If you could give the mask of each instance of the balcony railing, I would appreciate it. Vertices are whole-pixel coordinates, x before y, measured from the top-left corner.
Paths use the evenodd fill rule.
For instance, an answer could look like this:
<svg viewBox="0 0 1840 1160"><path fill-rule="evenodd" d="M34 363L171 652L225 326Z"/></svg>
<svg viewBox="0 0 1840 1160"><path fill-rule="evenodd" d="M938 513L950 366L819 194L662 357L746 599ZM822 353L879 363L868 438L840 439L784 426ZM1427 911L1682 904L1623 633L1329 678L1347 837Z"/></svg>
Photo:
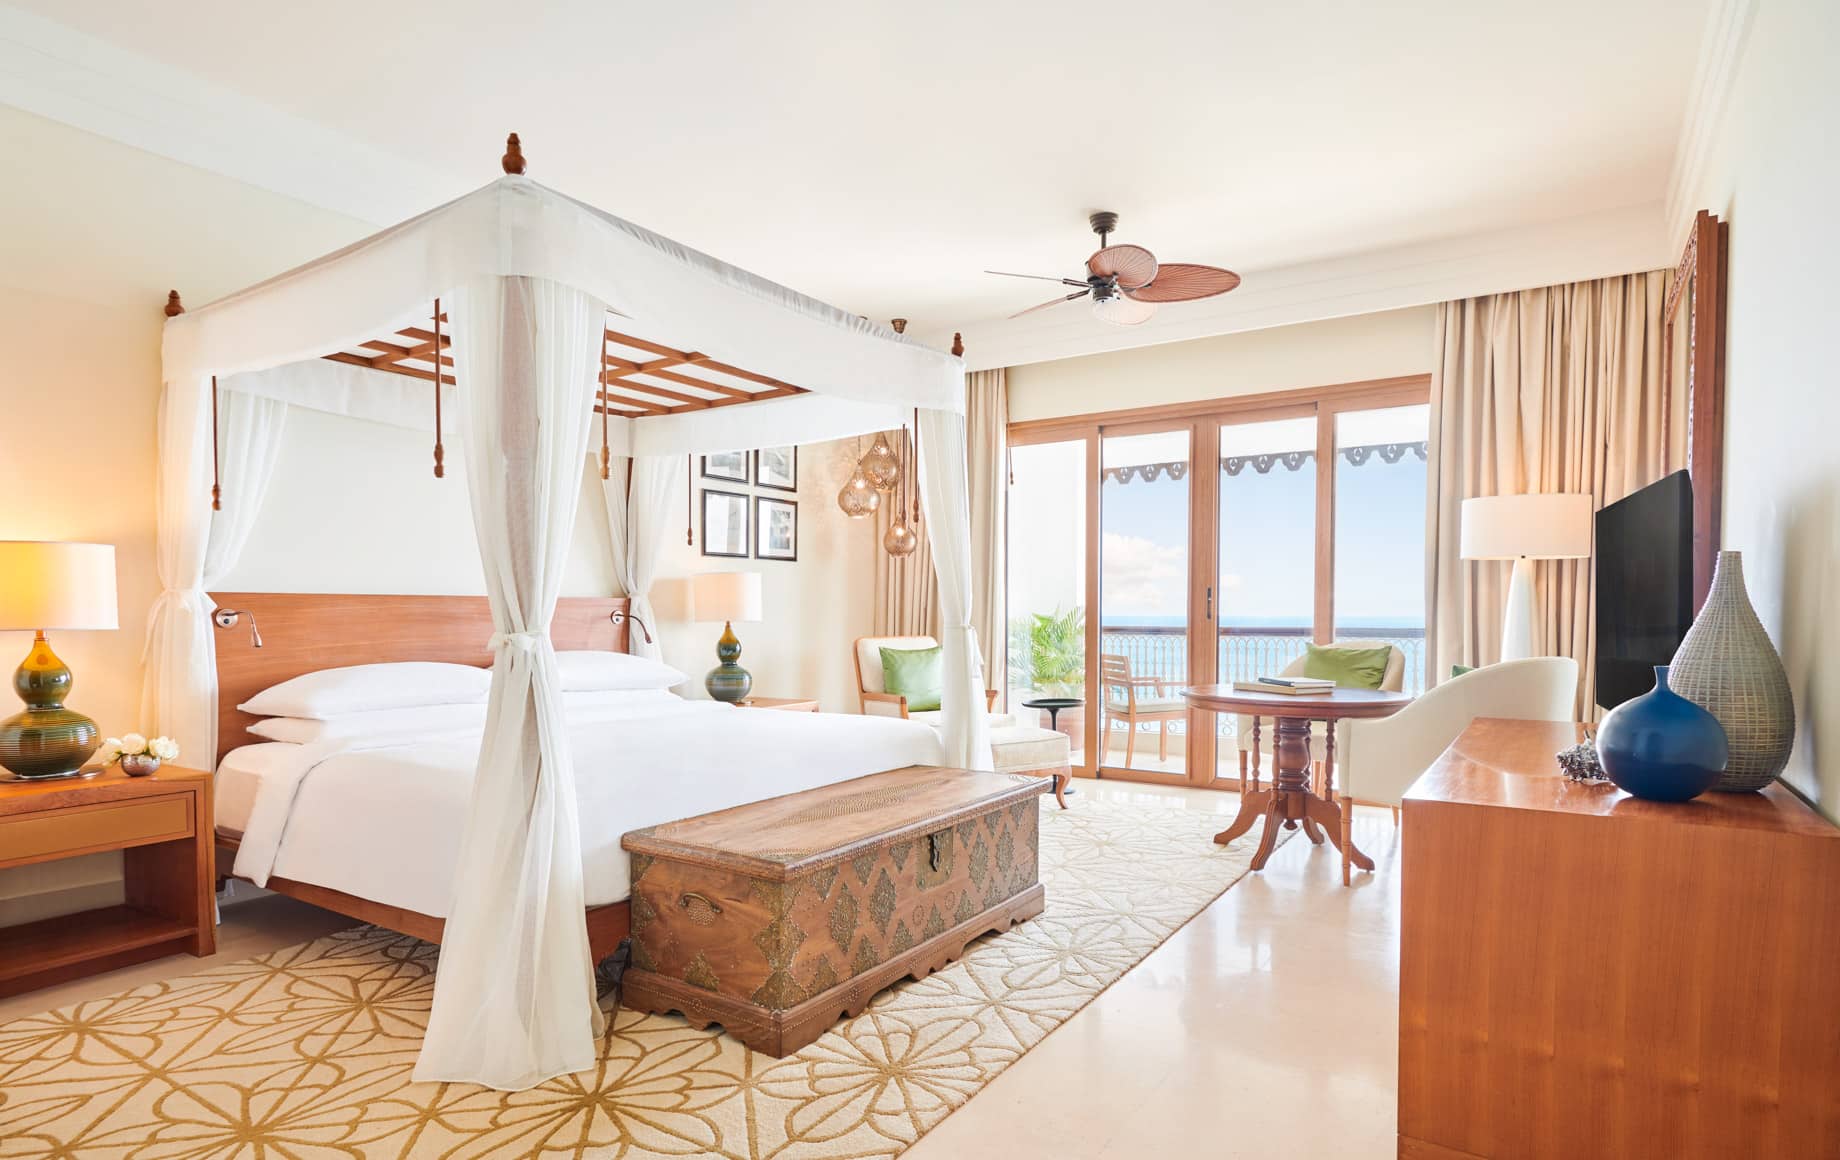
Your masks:
<svg viewBox="0 0 1840 1160"><path fill-rule="evenodd" d="M1255 627L1224 625L1219 628L1219 679L1223 684L1277 674L1303 653L1313 634L1308 627ZM1180 626L1109 624L1102 627L1102 651L1130 658L1133 676L1160 678L1176 689L1188 681L1187 628ZM1424 628L1376 627L1353 625L1338 627L1337 639L1379 640L1400 648L1405 655L1404 691L1415 696L1424 690ZM1225 713L1217 716L1222 733L1231 732L1232 718Z"/></svg>

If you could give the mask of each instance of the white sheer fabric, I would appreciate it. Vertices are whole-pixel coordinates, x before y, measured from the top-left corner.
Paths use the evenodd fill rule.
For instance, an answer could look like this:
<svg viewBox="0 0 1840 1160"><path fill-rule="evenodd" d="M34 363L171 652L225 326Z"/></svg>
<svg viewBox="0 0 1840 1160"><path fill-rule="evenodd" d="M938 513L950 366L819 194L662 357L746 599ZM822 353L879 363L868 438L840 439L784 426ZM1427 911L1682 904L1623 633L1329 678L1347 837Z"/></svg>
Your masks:
<svg viewBox="0 0 1840 1160"><path fill-rule="evenodd" d="M218 586L238 561L254 527L276 465L286 427L287 403L235 391L220 390L218 410L221 510L212 511L203 574L206 591Z"/></svg>
<svg viewBox="0 0 1840 1160"><path fill-rule="evenodd" d="M940 639L945 680L941 707L943 714L941 726L947 764L974 770L993 769L984 693L983 662L971 616L972 597L970 522L967 493L966 419L962 413L922 409L918 421L921 492L939 588Z"/></svg>
<svg viewBox="0 0 1840 1160"><path fill-rule="evenodd" d="M464 463L494 624L492 691L427 1030L413 1077L419 1082L464 1081L515 1091L592 1065L601 1023L586 932L578 813L572 760L549 629L562 581L575 518L597 376L605 305L581 291L542 279L477 279L450 296L456 375L465 385Z"/></svg>
<svg viewBox="0 0 1840 1160"><path fill-rule="evenodd" d="M657 573L668 528L673 525L670 516L671 485L682 462L675 456L641 456L627 461L625 473L616 471L602 485L606 508L614 573L630 601L629 614L656 634L657 624L649 594ZM643 632L629 632L628 653L655 658L663 656L657 641L647 642Z"/></svg>
<svg viewBox="0 0 1840 1160"><path fill-rule="evenodd" d="M156 568L163 589L149 610L140 728L170 737L179 743L181 754L194 762L210 761L215 753L215 658L209 614L214 606L204 587L204 571L211 524L210 386L208 376L202 381L187 378L166 382L158 414L159 463L156 478Z"/></svg>

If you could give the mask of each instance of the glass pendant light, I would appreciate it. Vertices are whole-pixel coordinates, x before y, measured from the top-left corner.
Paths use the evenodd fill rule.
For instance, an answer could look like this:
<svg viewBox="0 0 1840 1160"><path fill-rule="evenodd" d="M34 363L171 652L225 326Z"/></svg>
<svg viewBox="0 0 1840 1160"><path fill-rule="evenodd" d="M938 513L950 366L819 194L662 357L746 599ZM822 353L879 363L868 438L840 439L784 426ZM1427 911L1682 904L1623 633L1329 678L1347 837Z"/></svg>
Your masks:
<svg viewBox="0 0 1840 1160"><path fill-rule="evenodd" d="M844 484L837 497L838 505L845 515L853 519L863 518L874 514L880 506L880 495L870 482L859 463L849 480Z"/></svg>
<svg viewBox="0 0 1840 1160"><path fill-rule="evenodd" d="M878 432L870 449L859 462L858 469L877 491L893 491L900 481L901 465L898 457L884 433Z"/></svg>
<svg viewBox="0 0 1840 1160"><path fill-rule="evenodd" d="M891 557L901 558L911 555L918 546L917 536L907 521L905 495L898 491L895 496L894 517L884 536L883 547ZM912 473L901 472L899 458L894 458L898 482L907 487ZM903 441L904 447L906 442L904 432Z"/></svg>

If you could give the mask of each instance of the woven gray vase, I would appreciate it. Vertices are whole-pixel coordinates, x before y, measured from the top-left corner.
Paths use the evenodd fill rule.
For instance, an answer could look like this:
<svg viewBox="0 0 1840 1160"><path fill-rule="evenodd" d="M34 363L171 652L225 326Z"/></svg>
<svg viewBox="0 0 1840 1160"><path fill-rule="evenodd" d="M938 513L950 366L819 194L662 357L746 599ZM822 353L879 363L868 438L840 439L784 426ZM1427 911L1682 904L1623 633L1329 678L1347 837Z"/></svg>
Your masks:
<svg viewBox="0 0 1840 1160"><path fill-rule="evenodd" d="M1708 598L1673 658L1669 679L1672 690L1709 710L1725 729L1731 757L1716 790L1728 792L1756 791L1770 784L1784 768L1793 745L1795 720L1791 690L1781 660L1751 604L1745 590L1740 552L1721 550Z"/></svg>

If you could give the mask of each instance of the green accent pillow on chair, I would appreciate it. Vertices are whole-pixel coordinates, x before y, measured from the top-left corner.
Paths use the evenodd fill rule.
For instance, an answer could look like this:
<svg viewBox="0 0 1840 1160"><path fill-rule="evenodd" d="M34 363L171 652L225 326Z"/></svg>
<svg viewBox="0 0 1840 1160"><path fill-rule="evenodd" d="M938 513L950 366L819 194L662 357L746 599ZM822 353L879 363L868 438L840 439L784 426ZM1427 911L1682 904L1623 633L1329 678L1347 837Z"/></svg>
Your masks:
<svg viewBox="0 0 1840 1160"><path fill-rule="evenodd" d="M1453 663L1450 672L1450 677L1453 679L1474 671L1476 666L1471 666Z"/></svg>
<svg viewBox="0 0 1840 1160"><path fill-rule="evenodd" d="M1368 648L1351 648L1317 645L1307 645L1301 676L1333 680L1338 687L1377 690L1381 688L1392 651L1391 645Z"/></svg>
<svg viewBox="0 0 1840 1160"><path fill-rule="evenodd" d="M927 712L940 710L943 684L942 646L924 649L907 650L883 647L879 650L882 662L885 692L906 696L908 712Z"/></svg>

